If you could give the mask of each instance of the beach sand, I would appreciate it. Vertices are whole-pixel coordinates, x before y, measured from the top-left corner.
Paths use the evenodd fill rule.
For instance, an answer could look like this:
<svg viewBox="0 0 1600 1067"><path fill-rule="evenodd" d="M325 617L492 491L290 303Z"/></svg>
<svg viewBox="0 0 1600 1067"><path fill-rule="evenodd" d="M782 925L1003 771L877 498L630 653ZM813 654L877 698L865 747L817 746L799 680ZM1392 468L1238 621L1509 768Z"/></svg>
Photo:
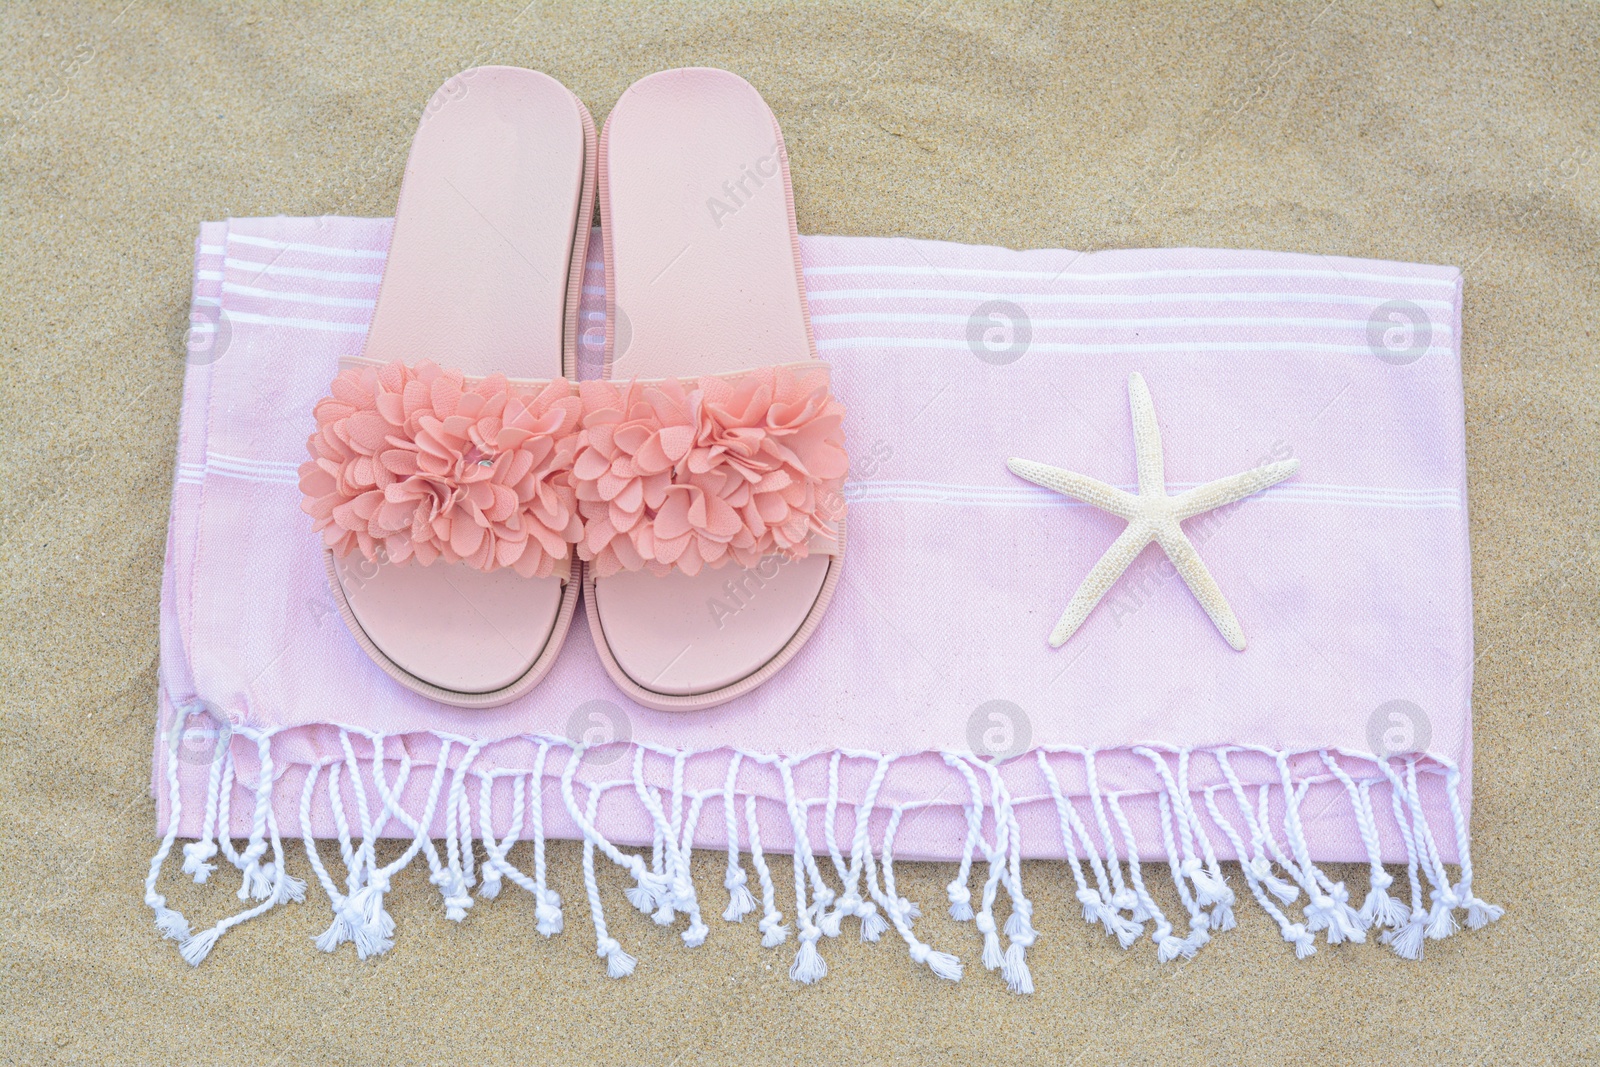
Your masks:
<svg viewBox="0 0 1600 1067"><path fill-rule="evenodd" d="M7 4L0 26L0 427L0 591L0 1060L9 1063L603 1063L1581 1063L1598 1058L1595 898L1600 879L1599 582L1595 579L1600 445L1600 8L1538 3L1001 5L826 3L786 8L722 4L289 7L230 4L204 10L49 2ZM949 867L907 865L901 887L929 911L923 935L968 957L968 978L953 986L910 964L899 941L830 943L828 979L809 989L787 979L790 951L761 950L754 930L721 926L694 951L629 908L609 909L616 933L642 960L632 980L608 981L583 914L577 847L552 846L552 878L571 907L565 936L536 937L531 897L514 890L453 925L414 869L389 899L403 936L375 963L314 950L326 906L287 907L231 933L197 971L156 935L141 899L155 816L147 785L157 665L157 604L180 389L193 241L200 221L234 215L391 215L418 108L459 68L493 62L535 67L562 79L602 118L631 80L667 66L715 64L741 73L763 92L786 129L802 233L913 236L1018 247L1220 246L1457 264L1467 277L1463 335L1476 613L1475 889L1508 909L1492 928L1429 944L1421 965L1374 945L1326 948L1300 963L1254 904L1190 964L1158 966L1148 942L1127 954L1079 919L1063 867L1034 863L1025 873L1042 936L1029 957L1039 992L1021 999L976 965L976 937L939 914ZM229 877L201 888L168 876L162 889L199 923L238 907ZM696 877L720 885L721 860L703 856ZM614 900L622 879L607 864L602 889Z"/></svg>

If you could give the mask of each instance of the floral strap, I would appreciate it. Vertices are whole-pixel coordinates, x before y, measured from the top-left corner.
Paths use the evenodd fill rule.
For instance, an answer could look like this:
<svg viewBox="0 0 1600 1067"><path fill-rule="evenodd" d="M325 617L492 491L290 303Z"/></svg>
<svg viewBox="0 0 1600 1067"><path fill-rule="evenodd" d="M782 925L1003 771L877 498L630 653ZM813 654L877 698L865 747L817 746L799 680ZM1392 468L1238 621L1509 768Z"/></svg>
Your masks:
<svg viewBox="0 0 1600 1067"><path fill-rule="evenodd" d="M508 566L524 577L565 576L582 526L571 476L583 406L569 380L515 384L500 374L470 381L459 371L442 369L431 362L378 364L350 360L314 410L318 430L307 441L311 458L299 468L303 507L335 556L358 550L370 561L462 562L485 572Z"/></svg>
<svg viewBox="0 0 1600 1067"><path fill-rule="evenodd" d="M829 392L829 365L815 361L691 379L519 382L497 375L475 380L424 360L412 365L350 359L314 411L318 429L307 441L311 458L300 467L301 505L335 556L358 551L370 561L462 562L485 572L508 566L525 577L567 576L574 553L603 577L626 570L698 572L731 562L749 568L775 552L794 558L837 552L847 460L842 433L843 406Z"/></svg>
<svg viewBox="0 0 1600 1067"><path fill-rule="evenodd" d="M842 492L848 461L842 433L843 406L830 393L828 364L811 361L684 380L588 381L578 385L583 402L583 427L573 473L585 531L578 553L602 577L624 570L648 569L661 575L674 567L690 575L731 562L752 568L766 555L781 553L793 558L837 552L837 528L845 510Z"/></svg>

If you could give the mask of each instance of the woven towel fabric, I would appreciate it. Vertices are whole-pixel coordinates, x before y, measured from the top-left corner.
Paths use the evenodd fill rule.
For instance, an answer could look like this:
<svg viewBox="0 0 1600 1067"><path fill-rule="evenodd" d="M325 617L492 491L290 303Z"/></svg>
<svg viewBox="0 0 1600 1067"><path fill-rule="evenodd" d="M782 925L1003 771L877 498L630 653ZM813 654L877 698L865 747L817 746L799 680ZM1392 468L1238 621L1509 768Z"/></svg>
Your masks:
<svg viewBox="0 0 1600 1067"><path fill-rule="evenodd" d="M162 827L191 838L212 832L221 778L233 833L262 840L264 811L286 833L339 834L327 769L340 767L379 815L374 835L503 836L542 791L541 833L620 845L682 843L723 848L751 796L766 848L846 854L879 847L892 818L899 856L970 862L1001 846L1034 858L1100 851L1147 858L1287 856L1314 885L1311 861L1458 862L1470 803L1471 617L1459 333L1462 277L1452 268L1245 250L1020 251L898 239L802 238L816 344L847 410L849 541L839 592L816 636L781 674L754 692L710 711L670 715L632 705L605 676L581 614L551 675L527 697L491 711L446 708L396 685L364 656L340 621L296 483L314 405L343 355L358 353L382 274L389 220L271 218L205 224L197 244L193 317L162 603L161 708L153 771ZM1139 372L1154 396L1171 492L1291 456L1301 461L1295 478L1185 526L1250 638L1246 652L1231 650L1155 545L1148 547L1078 632L1059 650L1045 640L1074 589L1121 530L1120 520L1015 478L1004 460L1022 456L1130 488L1135 478L1127 379ZM593 240L584 295L579 377L597 374L606 322L599 239ZM749 587L706 609L735 617ZM594 821L583 818L586 793L597 788Z"/></svg>

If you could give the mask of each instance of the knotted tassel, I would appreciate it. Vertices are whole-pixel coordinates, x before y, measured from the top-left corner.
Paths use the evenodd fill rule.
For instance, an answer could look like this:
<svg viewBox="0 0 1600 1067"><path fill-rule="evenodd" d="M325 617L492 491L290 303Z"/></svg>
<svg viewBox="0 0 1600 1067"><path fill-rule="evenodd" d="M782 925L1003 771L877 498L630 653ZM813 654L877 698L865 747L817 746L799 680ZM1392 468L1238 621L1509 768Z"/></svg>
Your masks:
<svg viewBox="0 0 1600 1067"><path fill-rule="evenodd" d="M1396 929L1389 930L1380 936L1380 941L1389 945L1394 952L1402 958L1413 961L1418 961L1422 959L1428 923L1426 911L1414 911L1410 919Z"/></svg>
<svg viewBox="0 0 1600 1067"><path fill-rule="evenodd" d="M1020 937L1027 937L1031 940L1036 934L1031 922L1031 918L1033 907L1032 902L1025 898L1019 898L1014 903L1013 909L1006 922L1004 930L1008 937L1014 940Z"/></svg>
<svg viewBox="0 0 1600 1067"><path fill-rule="evenodd" d="M1111 907L1102 907L1101 919L1108 932L1115 936L1122 949L1130 949L1143 935L1143 925L1123 916Z"/></svg>
<svg viewBox="0 0 1600 1067"><path fill-rule="evenodd" d="M977 927L984 937L984 946L982 954L982 962L986 969L992 971L1001 967L1004 961L1000 945L997 928L992 916L987 910L978 914L975 919Z"/></svg>
<svg viewBox="0 0 1600 1067"><path fill-rule="evenodd" d="M166 906L165 898L160 894L150 892L145 895L145 902L155 913L154 923L165 938L183 942L192 936L188 921L181 913Z"/></svg>
<svg viewBox="0 0 1600 1067"><path fill-rule="evenodd" d="M1467 924L1472 930L1480 929L1492 922L1496 921L1502 917L1504 913L1503 907L1485 901L1473 895L1468 891L1466 895L1467 913Z"/></svg>
<svg viewBox="0 0 1600 1067"><path fill-rule="evenodd" d="M221 926L212 926L183 940L179 947L180 955L191 966L198 966L208 955L223 931Z"/></svg>
<svg viewBox="0 0 1600 1067"><path fill-rule="evenodd" d="M1250 870L1261 884L1284 904L1293 903L1299 896L1299 888L1273 875L1271 862L1263 857L1257 857L1249 861Z"/></svg>
<svg viewBox="0 0 1600 1067"><path fill-rule="evenodd" d="M1453 915L1453 911L1459 904L1453 889L1447 888L1433 890L1430 894L1432 904L1427 923L1427 938L1438 940L1451 936L1459 930L1459 926Z"/></svg>
<svg viewBox="0 0 1600 1067"><path fill-rule="evenodd" d="M1083 917L1086 922L1092 923L1101 921L1102 916L1100 895L1095 890L1085 887L1076 891L1076 899L1082 905Z"/></svg>
<svg viewBox="0 0 1600 1067"><path fill-rule="evenodd" d="M742 866L730 865L725 875L724 884L729 894L729 905L722 915L726 921L742 922L743 917L756 909L756 903L748 888L748 877Z"/></svg>
<svg viewBox="0 0 1600 1067"><path fill-rule="evenodd" d="M937 977L950 981L958 981L962 978L963 969L960 959L952 954L934 950L924 942L917 940L910 945L910 956L914 962L927 965Z"/></svg>
<svg viewBox="0 0 1600 1067"><path fill-rule="evenodd" d="M758 928L763 934L762 943L763 947L772 948L784 942L788 935L788 928L782 922L781 914L775 912L764 917L758 924Z"/></svg>
<svg viewBox="0 0 1600 1067"><path fill-rule="evenodd" d="M681 935L681 939L689 947L698 947L703 944L709 933L709 927L702 921L695 920Z"/></svg>
<svg viewBox="0 0 1600 1067"><path fill-rule="evenodd" d="M1297 958L1304 959L1316 953L1314 934L1309 931L1305 925L1296 923L1285 926L1283 930L1283 937L1294 944Z"/></svg>
<svg viewBox="0 0 1600 1067"><path fill-rule="evenodd" d="M562 932L563 926L563 915L560 895L553 890L543 889L536 898L536 929L542 936L551 937Z"/></svg>
<svg viewBox="0 0 1600 1067"><path fill-rule="evenodd" d="M218 846L211 840L202 840L183 845L184 862L182 869L185 873L191 875L195 883L203 885L216 869L217 865L207 862L218 853Z"/></svg>
<svg viewBox="0 0 1600 1067"><path fill-rule="evenodd" d="M1182 954L1187 958L1192 958L1198 951L1202 947L1211 940L1210 928L1215 920L1214 916L1210 918L1202 915L1197 917L1191 917L1189 937L1185 939L1185 948ZM1231 910L1227 916L1231 919Z"/></svg>
<svg viewBox="0 0 1600 1067"><path fill-rule="evenodd" d="M653 891L641 881L625 890L625 896L629 903L642 913L648 915L652 914L656 909L656 901Z"/></svg>
<svg viewBox="0 0 1600 1067"><path fill-rule="evenodd" d="M805 984L813 984L827 975L827 966L817 949L816 944L822 933L816 926L810 926L799 933L800 947L789 971L792 980Z"/></svg>
<svg viewBox="0 0 1600 1067"><path fill-rule="evenodd" d="M318 950L332 953L342 944L355 940L356 932L365 922L364 916L349 905L347 897L338 907L334 920L326 930L313 941Z"/></svg>
<svg viewBox="0 0 1600 1067"><path fill-rule="evenodd" d="M1189 878L1195 888L1196 899L1201 908L1220 903L1231 905L1234 901L1233 893L1224 882L1207 870L1198 858L1191 858L1182 862L1180 868L1185 876Z"/></svg>
<svg viewBox="0 0 1600 1067"><path fill-rule="evenodd" d="M1386 872L1377 872L1372 875L1369 892L1359 912L1361 919L1370 928L1398 927L1406 920L1406 911L1403 905L1388 894L1387 890L1393 883L1393 878Z"/></svg>
<svg viewBox="0 0 1600 1067"><path fill-rule="evenodd" d="M1170 922L1160 921L1152 935L1158 946L1158 962L1169 962L1181 956L1192 957L1195 951L1186 941L1175 936Z"/></svg>
<svg viewBox="0 0 1600 1067"><path fill-rule="evenodd" d="M598 957L606 960L608 977L615 979L620 979L631 975L635 970L637 961L633 956L624 951L615 939L608 936L601 939L597 948Z"/></svg>
<svg viewBox="0 0 1600 1067"><path fill-rule="evenodd" d="M889 927L889 923L880 913L875 902L863 901L856 906L855 914L861 920L860 937L862 942L878 942Z"/></svg>
<svg viewBox="0 0 1600 1067"><path fill-rule="evenodd" d="M1025 959L1025 948L1022 944L1013 942L1007 949L1001 969L1002 975L1012 993L1023 995L1031 995L1034 991L1033 980Z"/></svg>
<svg viewBox="0 0 1600 1067"><path fill-rule="evenodd" d="M970 921L975 917L971 904L971 892L964 882L952 881L947 887L947 892L949 903L949 914L954 921Z"/></svg>
<svg viewBox="0 0 1600 1067"><path fill-rule="evenodd" d="M366 959L387 952L393 945L394 922L383 906L384 895L390 890L389 876L382 868L371 873L366 884L349 897L348 910L359 918L351 930L359 958Z"/></svg>

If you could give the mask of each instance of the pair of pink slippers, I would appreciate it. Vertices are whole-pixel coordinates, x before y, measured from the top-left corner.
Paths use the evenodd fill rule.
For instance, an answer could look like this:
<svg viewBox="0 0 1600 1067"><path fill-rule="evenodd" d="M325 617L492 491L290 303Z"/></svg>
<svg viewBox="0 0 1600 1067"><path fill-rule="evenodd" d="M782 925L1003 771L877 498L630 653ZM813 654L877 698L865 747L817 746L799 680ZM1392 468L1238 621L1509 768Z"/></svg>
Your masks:
<svg viewBox="0 0 1600 1067"><path fill-rule="evenodd" d="M617 102L598 141L586 106L552 77L516 67L482 67L455 76L431 100L411 147L379 297L361 357L347 359L323 401L301 475L303 506L326 542L329 582L351 634L376 663L407 688L457 707L495 707L526 693L549 672L569 628L582 584L594 642L612 678L638 704L671 711L712 707L749 691L781 669L814 631L837 583L844 540L842 408L829 392L827 364L817 361L804 293L789 173L780 128L761 96L736 74L702 67L661 72L633 84ZM604 243L607 314L603 379L576 383L578 309L594 200L598 194ZM618 320L630 328L619 350Z"/></svg>

